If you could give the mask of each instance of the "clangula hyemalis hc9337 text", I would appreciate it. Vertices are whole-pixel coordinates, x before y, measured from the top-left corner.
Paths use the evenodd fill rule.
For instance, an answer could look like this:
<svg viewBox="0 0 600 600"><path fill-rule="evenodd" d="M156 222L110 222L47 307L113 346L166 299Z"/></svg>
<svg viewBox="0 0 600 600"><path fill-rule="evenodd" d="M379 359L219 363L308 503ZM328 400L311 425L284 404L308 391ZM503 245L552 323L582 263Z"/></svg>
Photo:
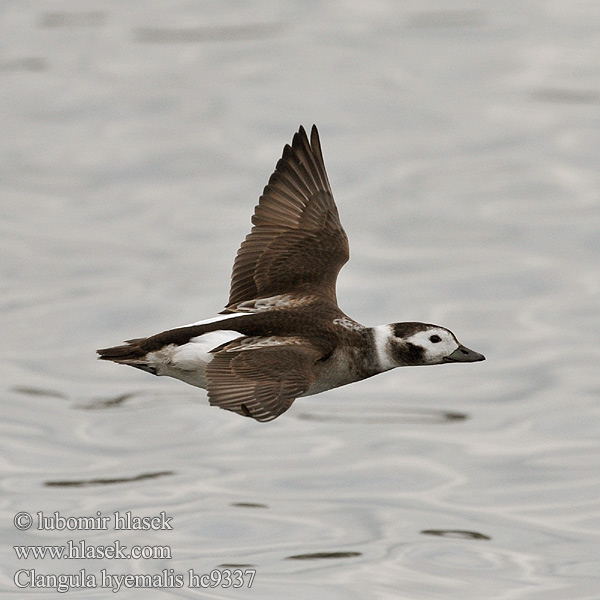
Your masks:
<svg viewBox="0 0 600 600"><path fill-rule="evenodd" d="M156 375L166 375L207 390L210 404L261 421L270 421L288 410L296 398L314 394L364 379L396 367L482 361L484 356L461 345L450 330L436 325L412 322L365 327L344 314L337 305L336 282L338 273L349 257L348 240L340 221L325 169L317 128L313 126L309 139L302 126L285 149L254 211L252 230L241 245L234 263L228 304L218 316L165 331L149 337L129 340L124 345L98 350L101 359L132 366Z"/></svg>

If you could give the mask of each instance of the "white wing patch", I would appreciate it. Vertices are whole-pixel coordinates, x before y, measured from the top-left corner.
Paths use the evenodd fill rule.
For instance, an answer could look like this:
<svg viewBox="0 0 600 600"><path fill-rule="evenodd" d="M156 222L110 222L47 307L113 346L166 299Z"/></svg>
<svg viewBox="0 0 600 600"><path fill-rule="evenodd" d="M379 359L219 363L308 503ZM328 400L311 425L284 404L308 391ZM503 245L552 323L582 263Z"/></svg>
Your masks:
<svg viewBox="0 0 600 600"><path fill-rule="evenodd" d="M176 329L213 323L225 320L230 319L277 308L294 308L308 303L310 299L299 298L288 294L283 294L270 297L250 300L240 303L236 307L236 311L242 311L238 312L225 314L220 314L214 317L175 327L172 329Z"/></svg>
<svg viewBox="0 0 600 600"><path fill-rule="evenodd" d="M208 324L224 320L243 316L247 316L247 313L233 313L231 314L221 314L214 317L192 323L186 325L182 325L174 328L173 329L183 328L192 326Z"/></svg>

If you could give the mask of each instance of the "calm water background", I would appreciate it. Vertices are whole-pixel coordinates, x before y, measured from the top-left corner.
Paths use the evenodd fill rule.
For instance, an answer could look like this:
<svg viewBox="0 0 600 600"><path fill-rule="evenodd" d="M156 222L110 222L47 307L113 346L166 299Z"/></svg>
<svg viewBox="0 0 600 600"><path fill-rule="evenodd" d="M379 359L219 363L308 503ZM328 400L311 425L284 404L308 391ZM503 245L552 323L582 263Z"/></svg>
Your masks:
<svg viewBox="0 0 600 600"><path fill-rule="evenodd" d="M600 598L600 351L598 346L600 294L600 12L593 3L567 0L475 2L81 2L4 2L0 10L0 331L1 408L0 596L65 597L51 589L16 589L12 577L18 568L42 573L141 574L208 572L222 565L247 565L257 570L252 589L121 589L116 598L469 599L587 600ZM264 425L207 406L204 391L95 360L94 349L216 314L226 301L233 256L249 228L252 209L285 144L299 125L319 124L329 174L353 255L339 278L341 308L365 325L412 319L440 323L454 330L463 343L488 355L486 363L399 370L296 403L284 417ZM74 516L112 515L116 510L148 517L164 511L173 518L173 531L18 531L12 524L16 511ZM171 560L16 560L13 544L65 544L70 539L93 545L169 545ZM70 592L77 598L113 598L108 588Z"/></svg>

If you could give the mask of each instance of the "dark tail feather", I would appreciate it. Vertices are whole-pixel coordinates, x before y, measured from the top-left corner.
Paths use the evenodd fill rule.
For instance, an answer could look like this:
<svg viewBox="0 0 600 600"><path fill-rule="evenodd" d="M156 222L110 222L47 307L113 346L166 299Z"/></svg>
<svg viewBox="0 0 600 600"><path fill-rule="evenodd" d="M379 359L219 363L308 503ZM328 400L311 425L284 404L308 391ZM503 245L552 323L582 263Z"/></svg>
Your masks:
<svg viewBox="0 0 600 600"><path fill-rule="evenodd" d="M154 367L148 365L146 358L147 352L142 349L142 343L148 338L136 338L138 339L127 340L125 344L109 348L99 349L97 351L100 360L106 360L135 367L156 375Z"/></svg>

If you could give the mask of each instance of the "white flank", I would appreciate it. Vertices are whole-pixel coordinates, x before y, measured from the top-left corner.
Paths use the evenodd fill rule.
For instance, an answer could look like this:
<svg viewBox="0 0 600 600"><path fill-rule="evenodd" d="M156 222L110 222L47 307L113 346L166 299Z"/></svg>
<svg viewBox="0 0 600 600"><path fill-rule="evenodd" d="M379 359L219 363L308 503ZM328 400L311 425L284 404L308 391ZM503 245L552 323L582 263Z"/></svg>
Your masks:
<svg viewBox="0 0 600 600"><path fill-rule="evenodd" d="M173 366L183 370L194 370L200 363L205 365L212 360L213 356L210 352L217 347L241 336L240 332L225 330L218 330L190 339L189 342L178 347L173 354L172 359Z"/></svg>
<svg viewBox="0 0 600 600"><path fill-rule="evenodd" d="M169 376L201 388L206 388L205 368L214 356L211 351L221 345L240 337L241 333L230 330L218 330L195 337L185 344L178 346L172 344L147 355L146 360L156 368L157 375Z"/></svg>

